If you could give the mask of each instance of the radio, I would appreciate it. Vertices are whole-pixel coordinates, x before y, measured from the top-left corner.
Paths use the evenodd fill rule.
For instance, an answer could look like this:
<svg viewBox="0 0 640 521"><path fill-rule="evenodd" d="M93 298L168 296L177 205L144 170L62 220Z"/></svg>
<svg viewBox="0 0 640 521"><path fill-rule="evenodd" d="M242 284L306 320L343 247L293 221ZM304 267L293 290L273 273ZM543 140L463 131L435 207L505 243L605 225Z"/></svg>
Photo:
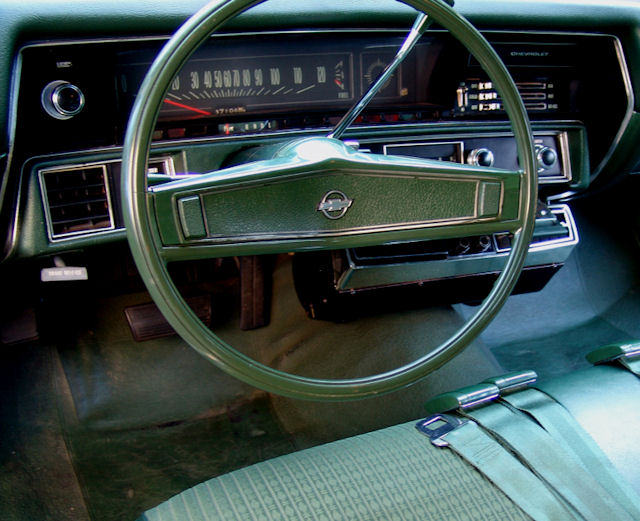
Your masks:
<svg viewBox="0 0 640 521"><path fill-rule="evenodd" d="M487 134L483 135L453 137L443 140L439 139L387 144L383 145L382 150L384 154L408 156L445 161L470 164L478 166L502 168L512 170L519 169L515 140L512 136L504 134ZM543 184L554 183L565 183L573 181L570 159L567 134L564 130L559 132L535 133L534 136L538 166L539 182Z"/></svg>

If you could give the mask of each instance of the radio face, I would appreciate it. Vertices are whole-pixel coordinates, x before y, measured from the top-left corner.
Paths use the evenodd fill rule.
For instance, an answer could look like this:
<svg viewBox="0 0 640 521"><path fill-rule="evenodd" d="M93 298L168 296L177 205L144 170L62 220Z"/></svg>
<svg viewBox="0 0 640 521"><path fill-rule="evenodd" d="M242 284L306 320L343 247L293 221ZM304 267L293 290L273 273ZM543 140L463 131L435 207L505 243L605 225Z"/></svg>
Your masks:
<svg viewBox="0 0 640 521"><path fill-rule="evenodd" d="M479 166L502 168L517 171L519 164L515 140L512 136L505 134L480 134L447 138L385 144L382 148L384 154L416 157L420 158L471 164ZM539 180L541 184L556 183L567 183L573 180L568 147L568 137L565 131L543 133L534 133L537 155Z"/></svg>

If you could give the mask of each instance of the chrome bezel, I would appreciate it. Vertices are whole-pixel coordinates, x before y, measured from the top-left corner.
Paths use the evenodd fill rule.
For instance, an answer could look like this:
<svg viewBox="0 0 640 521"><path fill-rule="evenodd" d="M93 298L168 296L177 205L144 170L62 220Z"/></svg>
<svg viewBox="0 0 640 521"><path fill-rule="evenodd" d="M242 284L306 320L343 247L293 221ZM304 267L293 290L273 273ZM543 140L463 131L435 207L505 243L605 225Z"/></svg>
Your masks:
<svg viewBox="0 0 640 521"><path fill-rule="evenodd" d="M54 242L59 240L109 231L115 229L115 222L111 197L111 191L106 164L102 162L71 165L63 165L55 167L42 169L38 170L38 176L42 200L44 205L44 209L48 236L50 241ZM110 225L92 230L83 230L75 232L55 233L53 226L53 221L51 215L51 203L48 197L45 176L52 173L71 172L88 168L98 168L102 170L102 176L105 189L105 195L108 207L108 212Z"/></svg>
<svg viewBox="0 0 640 521"><path fill-rule="evenodd" d="M464 152L465 152L464 139L471 138L486 138L509 137L514 135L507 132L483 132L479 131L472 133L461 133L453 132L449 135L443 134L438 134L427 138L420 136L414 139L408 138L398 138L398 142L390 142L389 138L381 138L371 139L363 138L359 139L361 145L383 142L383 153L387 154L388 148L407 146L452 144L460 147L461 156L460 163L465 163ZM561 163L562 175L544 176L539 178L539 184L547 184L570 183L573 179L570 156L568 135L566 130L541 130L533 132L534 138L554 136L558 142L558 159ZM563 126L565 122L556 122L559 127ZM478 152L487 149L479 147Z"/></svg>
<svg viewBox="0 0 640 521"><path fill-rule="evenodd" d="M85 105L85 98L83 92L76 86L64 80L55 80L46 85L42 91L41 96L41 104L46 113L53 118L60 120L68 120L80 113ZM74 110L70 111L61 106L60 98L62 89L72 89L79 95L78 107Z"/></svg>
<svg viewBox="0 0 640 521"><path fill-rule="evenodd" d="M97 235L105 234L124 229L116 225L115 216L113 209L112 192L107 167L108 165L122 163L117 159L108 160L80 163L69 163L59 166L37 169L40 190L47 229L48 240L52 243L57 243L88 236L93 237ZM55 234L53 230L53 225L50 210L50 205L47 194L44 177L47 173L78 170L92 167L101 167L103 170L107 202L108 203L111 226L92 230L85 230L60 234ZM161 156L159 157L150 157L149 163L161 162L164 166L165 171L170 177L175 177L175 169L173 158L169 156Z"/></svg>

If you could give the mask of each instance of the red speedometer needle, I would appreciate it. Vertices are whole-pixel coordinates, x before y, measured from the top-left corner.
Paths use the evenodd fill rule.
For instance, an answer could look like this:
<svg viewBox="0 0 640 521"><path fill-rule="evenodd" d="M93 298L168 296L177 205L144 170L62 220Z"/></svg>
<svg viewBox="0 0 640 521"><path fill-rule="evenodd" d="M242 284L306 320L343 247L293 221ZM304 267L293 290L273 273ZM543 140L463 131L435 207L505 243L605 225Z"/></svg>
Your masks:
<svg viewBox="0 0 640 521"><path fill-rule="evenodd" d="M203 110L184 104L165 98L164 102L171 105L189 110L190 110L199 114L211 116L212 115L214 115L210 112Z"/></svg>

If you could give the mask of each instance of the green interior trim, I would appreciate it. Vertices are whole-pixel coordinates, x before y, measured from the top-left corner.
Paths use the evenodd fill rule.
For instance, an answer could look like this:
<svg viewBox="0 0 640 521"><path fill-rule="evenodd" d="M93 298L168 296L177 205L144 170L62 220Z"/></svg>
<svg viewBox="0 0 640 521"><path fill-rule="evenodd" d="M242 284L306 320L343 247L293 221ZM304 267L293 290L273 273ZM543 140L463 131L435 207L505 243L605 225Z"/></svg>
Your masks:
<svg viewBox="0 0 640 521"><path fill-rule="evenodd" d="M412 0L407 2L418 10L426 12L462 42L476 57L496 86L503 100L515 134L519 158L524 174L519 200L521 229L516 231L511 255L502 274L484 303L467 323L445 343L414 362L387 372L363 378L339 380L316 379L283 373L263 365L245 356L223 342L202 324L184 302L169 276L161 250L162 246L155 220L153 203L147 191L145 172L152 132L162 99L174 75L197 47L230 18L258 3L250 0L231 0L221 4L217 2L210 4L197 13L181 27L158 55L142 85L132 112L126 136L123 160L123 187L125 214L129 243L139 270L158 306L177 332L195 349L220 368L246 382L269 391L297 398L331 401L344 401L379 395L408 386L444 364L467 346L495 316L515 285L526 256L535 221L537 174L530 124L516 88L502 63L489 44L468 22L439 0Z"/></svg>

